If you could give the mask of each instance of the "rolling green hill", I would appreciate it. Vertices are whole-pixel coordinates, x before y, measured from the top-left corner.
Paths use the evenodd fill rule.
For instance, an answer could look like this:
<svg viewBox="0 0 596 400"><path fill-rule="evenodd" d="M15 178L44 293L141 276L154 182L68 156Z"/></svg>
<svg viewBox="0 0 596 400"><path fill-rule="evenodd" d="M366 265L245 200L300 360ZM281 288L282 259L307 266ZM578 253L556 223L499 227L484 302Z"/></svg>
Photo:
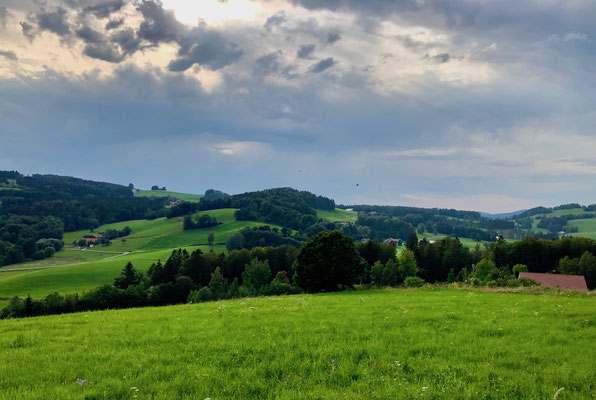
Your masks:
<svg viewBox="0 0 596 400"><path fill-rule="evenodd" d="M34 298L42 298L56 291L62 294L82 292L104 284L113 283L114 278L118 276L126 263L130 261L140 272L145 272L151 264L159 259L165 262L170 254L171 249L148 252L142 252L119 256L112 256L103 259L71 265L56 266L44 269L29 271L22 270L0 272L0 298L9 298L16 295L23 297L30 295ZM201 246L200 248L205 251L213 250L218 252L225 251L225 247L219 246Z"/></svg>
<svg viewBox="0 0 596 400"><path fill-rule="evenodd" d="M135 197L169 197L181 200L192 202L199 202L203 195L183 193L169 191L155 190L141 190L137 193L135 193Z"/></svg>
<svg viewBox="0 0 596 400"><path fill-rule="evenodd" d="M321 210L317 210L317 218L325 219L331 221L346 221L353 222L357 219L358 213L353 211L348 211L341 209L337 208L333 211Z"/></svg>
<svg viewBox="0 0 596 400"><path fill-rule="evenodd" d="M0 326L0 391L6 399L100 399L275 399L465 399L553 399L588 399L594 395L596 347L595 297L591 296L576 297L453 290L407 290L361 291L327 294L256 298L165 307L93 312L2 321ZM87 384L77 385L77 379L84 379Z"/></svg>

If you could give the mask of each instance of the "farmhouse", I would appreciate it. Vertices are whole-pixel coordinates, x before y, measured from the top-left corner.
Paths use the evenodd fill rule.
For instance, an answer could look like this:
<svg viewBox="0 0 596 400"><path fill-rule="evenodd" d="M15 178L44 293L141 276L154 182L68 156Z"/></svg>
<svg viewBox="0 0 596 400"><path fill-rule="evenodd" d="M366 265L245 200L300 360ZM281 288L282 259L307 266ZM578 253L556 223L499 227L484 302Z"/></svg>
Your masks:
<svg viewBox="0 0 596 400"><path fill-rule="evenodd" d="M384 240L384 243L393 245L394 246L401 246L401 239L389 238L388 238Z"/></svg>
<svg viewBox="0 0 596 400"><path fill-rule="evenodd" d="M87 244L93 243L91 244L94 244L95 243L102 238L103 238L103 235L99 234L95 234L93 235L87 235L83 237L83 238Z"/></svg>
<svg viewBox="0 0 596 400"><path fill-rule="evenodd" d="M551 274L541 273L519 272L519 278L525 278L533 280L547 287L560 288L566 288L585 291L588 290L584 276L580 275L569 275Z"/></svg>

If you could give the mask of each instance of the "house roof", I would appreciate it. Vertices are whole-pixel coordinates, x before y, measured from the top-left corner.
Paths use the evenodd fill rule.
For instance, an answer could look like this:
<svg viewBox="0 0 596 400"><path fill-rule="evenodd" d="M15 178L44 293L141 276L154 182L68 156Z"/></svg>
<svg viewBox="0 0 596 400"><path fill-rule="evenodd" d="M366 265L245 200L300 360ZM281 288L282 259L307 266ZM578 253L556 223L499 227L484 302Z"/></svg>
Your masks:
<svg viewBox="0 0 596 400"><path fill-rule="evenodd" d="M519 278L526 278L531 279L545 286L556 288L556 287L587 291L588 290L585 279L583 275L569 275L551 274L541 273L519 272Z"/></svg>

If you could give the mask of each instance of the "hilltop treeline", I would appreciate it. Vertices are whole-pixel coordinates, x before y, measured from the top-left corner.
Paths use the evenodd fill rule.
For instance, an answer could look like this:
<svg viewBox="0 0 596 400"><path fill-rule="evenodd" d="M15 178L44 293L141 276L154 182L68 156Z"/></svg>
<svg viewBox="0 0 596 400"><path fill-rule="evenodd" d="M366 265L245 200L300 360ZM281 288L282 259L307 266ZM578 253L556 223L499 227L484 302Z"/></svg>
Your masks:
<svg viewBox="0 0 596 400"><path fill-rule="evenodd" d="M65 231L94 228L100 225L134 219L144 219L150 211L163 215L164 211L164 199L133 197L130 187L108 183L96 182L75 178L50 175L42 175L24 176L14 171L2 171L0 178L0 183L6 183L9 178L17 184L14 188L6 188L0 191L0 215L6 216L10 214L33 217L48 217L52 216L58 218L63 222Z"/></svg>
<svg viewBox="0 0 596 400"><path fill-rule="evenodd" d="M278 188L229 196L211 200L201 199L197 207L199 211L223 208L239 208L235 215L237 220L256 220L276 224L293 229L300 230L305 229L317 222L315 209L328 210L335 210L335 204L333 200L304 191L299 191L289 188Z"/></svg>

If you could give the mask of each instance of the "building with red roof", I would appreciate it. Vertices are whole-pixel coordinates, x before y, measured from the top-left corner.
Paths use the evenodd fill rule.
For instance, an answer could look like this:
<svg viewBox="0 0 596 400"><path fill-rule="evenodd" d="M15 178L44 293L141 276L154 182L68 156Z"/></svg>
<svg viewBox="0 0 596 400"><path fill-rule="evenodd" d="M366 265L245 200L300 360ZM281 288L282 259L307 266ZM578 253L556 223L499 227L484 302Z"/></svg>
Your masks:
<svg viewBox="0 0 596 400"><path fill-rule="evenodd" d="M555 288L564 288L584 291L588 290L585 279L583 275L571 275L551 274L541 273L519 272L519 278L525 278L533 280L545 286Z"/></svg>

